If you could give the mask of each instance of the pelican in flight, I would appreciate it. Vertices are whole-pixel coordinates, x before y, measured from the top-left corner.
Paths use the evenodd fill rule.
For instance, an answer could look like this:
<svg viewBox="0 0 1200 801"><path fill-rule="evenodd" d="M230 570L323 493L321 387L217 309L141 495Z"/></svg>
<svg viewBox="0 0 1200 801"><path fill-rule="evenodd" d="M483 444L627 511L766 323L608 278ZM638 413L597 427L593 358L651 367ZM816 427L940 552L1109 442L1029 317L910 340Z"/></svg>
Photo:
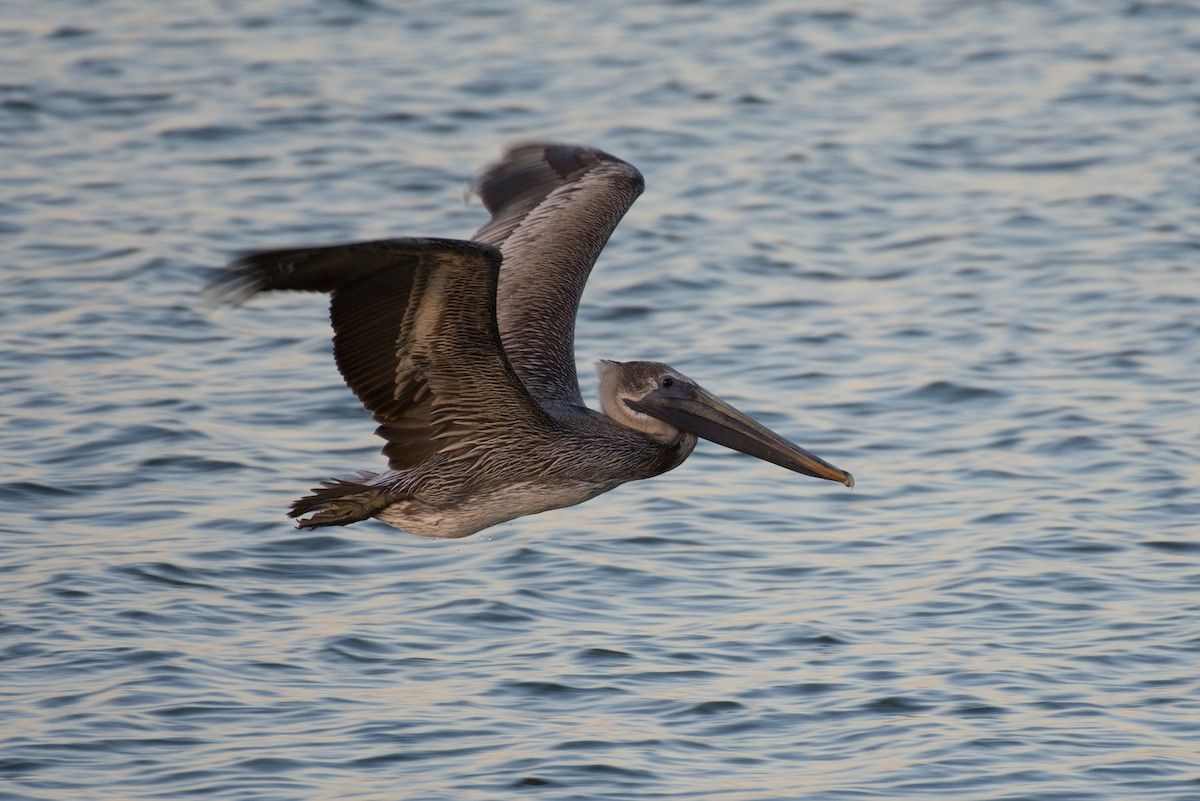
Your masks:
<svg viewBox="0 0 1200 801"><path fill-rule="evenodd" d="M293 504L289 513L304 528L344 525L371 518L418 535L456 539L515 518L584 502L629 481L653 477L677 467L689 456L700 437L808 476L854 485L852 476L762 426L664 363L598 361L600 412L584 405L575 369L573 344L576 313L585 282L606 241L645 185L635 167L598 149L565 144L539 143L515 146L482 176L475 189L492 218L469 240L406 238L260 252L235 261L209 289L217 298L237 304L262 291L291 290L330 292L334 358L343 378L377 422L389 469L326 482Z"/></svg>

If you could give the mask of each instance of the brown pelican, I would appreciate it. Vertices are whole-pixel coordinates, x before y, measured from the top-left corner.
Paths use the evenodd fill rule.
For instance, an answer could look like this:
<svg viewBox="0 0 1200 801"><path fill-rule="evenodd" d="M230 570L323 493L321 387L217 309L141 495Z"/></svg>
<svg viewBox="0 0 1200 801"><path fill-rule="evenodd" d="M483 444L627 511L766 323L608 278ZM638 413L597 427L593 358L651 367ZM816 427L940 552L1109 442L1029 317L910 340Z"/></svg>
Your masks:
<svg viewBox="0 0 1200 801"><path fill-rule="evenodd" d="M524 144L512 149L483 175L475 189L492 217L471 241L411 238L260 252L238 260L210 289L216 296L235 303L268 289L330 292L335 362L346 382L378 423L388 470L328 481L293 504L290 513L305 528L347 524L371 518L419 535L457 538L517 517L581 503L626 482L655 476L681 465L701 437L801 473L854 486L851 475L791 443L702 389L696 382L662 363L600 361L598 367L602 413L584 406L573 362L574 321L584 284L604 244L645 185L635 167L600 150L563 144Z"/></svg>

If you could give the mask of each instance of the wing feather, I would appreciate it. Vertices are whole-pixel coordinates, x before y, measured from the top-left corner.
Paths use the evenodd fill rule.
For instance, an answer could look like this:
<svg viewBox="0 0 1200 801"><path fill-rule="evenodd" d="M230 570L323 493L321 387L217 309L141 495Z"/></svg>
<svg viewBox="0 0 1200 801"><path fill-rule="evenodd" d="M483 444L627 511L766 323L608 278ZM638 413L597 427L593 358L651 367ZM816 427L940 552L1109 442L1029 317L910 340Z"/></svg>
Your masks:
<svg viewBox="0 0 1200 801"><path fill-rule="evenodd" d="M334 330L334 357L346 382L380 425L376 432L387 441L383 449L392 469L409 469L441 450L458 447L490 429L511 431L513 427L545 425L544 414L526 390L503 352L496 322L496 290L502 255L493 247L478 243L439 239L396 239L341 245L271 251L250 255L236 262L212 290L215 295L236 303L265 290L299 290L331 293L330 315Z"/></svg>
<svg viewBox="0 0 1200 801"><path fill-rule="evenodd" d="M483 175L475 189L493 218L475 235L476 240L499 247L504 259L499 279L497 308L499 331L507 357L532 396L539 401L564 400L582 405L574 359L574 326L580 298L592 267L618 223L643 190L645 181L635 167L602 151L586 147L549 143L532 143L514 147Z"/></svg>

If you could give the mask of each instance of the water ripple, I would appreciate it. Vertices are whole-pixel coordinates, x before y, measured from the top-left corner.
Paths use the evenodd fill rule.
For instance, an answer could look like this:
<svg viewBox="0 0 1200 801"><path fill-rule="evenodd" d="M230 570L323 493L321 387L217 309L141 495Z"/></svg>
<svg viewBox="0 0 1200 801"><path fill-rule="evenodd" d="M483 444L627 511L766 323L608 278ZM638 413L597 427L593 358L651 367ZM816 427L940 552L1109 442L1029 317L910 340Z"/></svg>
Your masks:
<svg viewBox="0 0 1200 801"><path fill-rule="evenodd" d="M892 798L1182 799L1196 795L1197 619L1200 353L1195 278L1197 7L1185 2L998 4L910 2L800 11L781 2L601 6L357 1L289 10L271 0L239 8L113 1L102 16L27 3L0 28L0 149L11 151L0 185L0 239L6 247L3 380L7 402L0 452L0 660L5 676L2 798L492 799L532 793L548 799L841 799ZM287 504L321 479L380 464L369 418L342 385L330 357L324 300L297 296L212 315L198 296L209 269L246 250L294 243L407 235L467 236L485 215L462 191L505 142L542 136L592 141L638 163L648 183L591 277L577 333L581 370L596 358L663 358L792 438L855 472L858 488L842 492L703 442L679 470L572 509L534 516L458 541L426 540L372 524L312 533L291 529Z"/></svg>

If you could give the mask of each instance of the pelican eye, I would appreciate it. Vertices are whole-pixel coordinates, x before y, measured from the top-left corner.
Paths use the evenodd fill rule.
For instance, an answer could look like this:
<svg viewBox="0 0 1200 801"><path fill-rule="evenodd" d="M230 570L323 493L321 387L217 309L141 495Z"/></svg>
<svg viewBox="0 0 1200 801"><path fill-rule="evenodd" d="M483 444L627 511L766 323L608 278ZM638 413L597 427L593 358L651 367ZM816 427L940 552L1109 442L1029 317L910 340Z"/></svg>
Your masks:
<svg viewBox="0 0 1200 801"><path fill-rule="evenodd" d="M661 386L664 388L671 388L675 383L675 379L671 376L664 376L661 380Z"/></svg>

